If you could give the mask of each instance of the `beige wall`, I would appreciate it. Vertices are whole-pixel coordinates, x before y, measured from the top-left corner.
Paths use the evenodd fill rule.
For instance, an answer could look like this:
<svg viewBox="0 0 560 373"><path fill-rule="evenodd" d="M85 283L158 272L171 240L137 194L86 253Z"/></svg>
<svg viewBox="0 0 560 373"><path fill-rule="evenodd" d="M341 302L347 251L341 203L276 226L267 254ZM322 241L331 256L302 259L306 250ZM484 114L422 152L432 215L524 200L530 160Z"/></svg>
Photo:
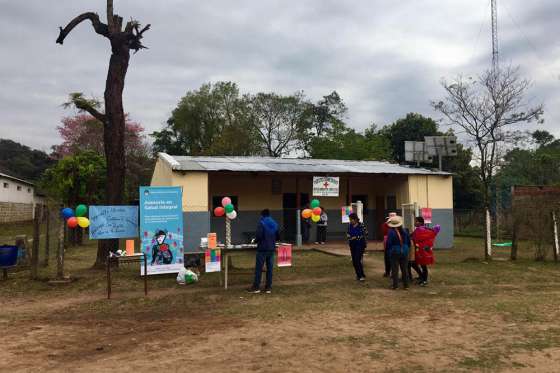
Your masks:
<svg viewBox="0 0 560 373"><path fill-rule="evenodd" d="M208 174L205 172L173 172L171 185L178 186L182 186L183 190L183 211L188 212L194 212L209 211L210 208L208 204L209 197L208 196Z"/></svg>
<svg viewBox="0 0 560 373"><path fill-rule="evenodd" d="M154 170L151 181L151 186L172 186L172 176L173 172L169 165L160 158L158 158Z"/></svg>
<svg viewBox="0 0 560 373"><path fill-rule="evenodd" d="M410 203L416 202L421 207L427 207L439 209L453 209L453 193L452 176L421 175L409 175L408 179L409 199Z"/></svg>

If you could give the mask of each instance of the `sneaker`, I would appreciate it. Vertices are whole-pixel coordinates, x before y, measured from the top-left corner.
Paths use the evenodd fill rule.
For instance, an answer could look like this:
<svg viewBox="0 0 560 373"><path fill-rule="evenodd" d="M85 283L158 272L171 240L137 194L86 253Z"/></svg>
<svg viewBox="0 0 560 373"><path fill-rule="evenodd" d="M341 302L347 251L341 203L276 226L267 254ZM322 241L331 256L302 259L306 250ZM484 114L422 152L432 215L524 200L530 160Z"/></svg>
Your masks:
<svg viewBox="0 0 560 373"><path fill-rule="evenodd" d="M404 286L403 289L408 291L409 290L409 286L407 285L408 286Z"/></svg>
<svg viewBox="0 0 560 373"><path fill-rule="evenodd" d="M257 288L249 288L247 291L248 293L257 294L261 292L261 290Z"/></svg>
<svg viewBox="0 0 560 373"><path fill-rule="evenodd" d="M421 283L420 281L420 286L425 287L429 284L428 283L427 281L422 281Z"/></svg>
<svg viewBox="0 0 560 373"><path fill-rule="evenodd" d="M319 242L316 242L313 244L318 245L319 245Z"/></svg>
<svg viewBox="0 0 560 373"><path fill-rule="evenodd" d="M365 281L365 277L360 277L358 280L358 281L363 282Z"/></svg>
<svg viewBox="0 0 560 373"><path fill-rule="evenodd" d="M265 293L267 294L271 294L272 291L271 288L267 288L266 290L265 288Z"/></svg>

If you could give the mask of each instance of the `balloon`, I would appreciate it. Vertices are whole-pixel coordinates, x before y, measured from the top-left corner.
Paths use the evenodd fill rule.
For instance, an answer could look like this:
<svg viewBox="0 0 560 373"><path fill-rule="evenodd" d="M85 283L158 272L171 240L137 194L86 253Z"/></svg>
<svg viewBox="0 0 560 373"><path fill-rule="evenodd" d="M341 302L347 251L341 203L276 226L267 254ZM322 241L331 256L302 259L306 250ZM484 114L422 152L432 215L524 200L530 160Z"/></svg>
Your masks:
<svg viewBox="0 0 560 373"><path fill-rule="evenodd" d="M78 225L78 221L76 217L71 217L67 219L67 224L68 228L74 228Z"/></svg>
<svg viewBox="0 0 560 373"><path fill-rule="evenodd" d="M76 216L78 217L82 217L86 215L88 210L86 206L82 204L81 204L76 207Z"/></svg>
<svg viewBox="0 0 560 373"><path fill-rule="evenodd" d="M311 208L316 208L320 206L320 203L318 199L313 199L311 202Z"/></svg>
<svg viewBox="0 0 560 373"><path fill-rule="evenodd" d="M77 217L77 224L82 228L87 228L90 224L90 222L88 218L84 217Z"/></svg>
<svg viewBox="0 0 560 373"><path fill-rule="evenodd" d="M233 202L231 200L229 197L224 197L221 202L223 207L225 207Z"/></svg>
<svg viewBox="0 0 560 373"><path fill-rule="evenodd" d="M312 211L313 215L320 216L322 212L322 209L319 207L315 207Z"/></svg>
<svg viewBox="0 0 560 373"><path fill-rule="evenodd" d="M237 216L237 213L235 210L230 212L226 215L230 220L234 220Z"/></svg>
<svg viewBox="0 0 560 373"><path fill-rule="evenodd" d="M312 215L312 216L311 220L315 223L319 222L320 220L320 216L318 215Z"/></svg>
<svg viewBox="0 0 560 373"><path fill-rule="evenodd" d="M214 215L218 217L220 217L224 215L225 213L225 211L223 207L216 207L214 210Z"/></svg>
<svg viewBox="0 0 560 373"><path fill-rule="evenodd" d="M310 218L312 215L312 210L310 209L304 209L302 212L302 217L306 219Z"/></svg>
<svg viewBox="0 0 560 373"><path fill-rule="evenodd" d="M62 214L62 217L63 215L64 219L68 219L72 217L74 217L74 211L70 208L65 208L61 210Z"/></svg>
<svg viewBox="0 0 560 373"><path fill-rule="evenodd" d="M226 205L225 208L226 213L232 213L230 212L234 211L234 207L233 204L229 203L231 204Z"/></svg>

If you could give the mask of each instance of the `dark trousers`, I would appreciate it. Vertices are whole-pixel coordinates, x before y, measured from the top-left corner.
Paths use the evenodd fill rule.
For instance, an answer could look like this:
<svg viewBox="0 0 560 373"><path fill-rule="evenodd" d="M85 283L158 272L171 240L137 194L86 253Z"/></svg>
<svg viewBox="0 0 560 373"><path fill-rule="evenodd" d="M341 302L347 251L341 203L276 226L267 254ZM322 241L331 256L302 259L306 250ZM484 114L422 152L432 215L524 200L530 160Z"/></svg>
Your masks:
<svg viewBox="0 0 560 373"><path fill-rule="evenodd" d="M401 272L403 285L404 287L408 287L408 254L405 254L394 252L390 255L391 261L391 268L392 284L393 288L398 288L398 281L399 267Z"/></svg>
<svg viewBox="0 0 560 373"><path fill-rule="evenodd" d="M408 266L408 270L409 280L411 281L413 280L412 269L414 269L417 274L419 278L423 280L423 272L422 270L415 261L409 261Z"/></svg>
<svg viewBox="0 0 560 373"><path fill-rule="evenodd" d="M355 270L356 276L356 278L359 279L365 277L364 271L363 268L363 255L365 250L364 249L362 245L356 245L350 244L350 246L352 261Z"/></svg>
<svg viewBox="0 0 560 373"><path fill-rule="evenodd" d="M255 273L254 276L253 288L256 289L260 288L262 270L266 262L267 273L266 271L266 282L265 287L269 290L272 286L272 281L274 262L274 251L258 251L256 255Z"/></svg>
<svg viewBox="0 0 560 373"><path fill-rule="evenodd" d="M389 276L391 272L391 262L389 254L387 248L384 248L384 255L385 273L388 277Z"/></svg>
<svg viewBox="0 0 560 373"><path fill-rule="evenodd" d="M302 240L305 244L306 243L309 241L310 231L310 225L306 222L304 222L303 221L301 230L302 234Z"/></svg>
<svg viewBox="0 0 560 373"><path fill-rule="evenodd" d="M428 270L428 266L426 265L421 265L422 273L422 280L426 282L428 281L428 274L429 274Z"/></svg>
<svg viewBox="0 0 560 373"><path fill-rule="evenodd" d="M327 232L327 226L319 226L318 224L317 229L317 242L326 242Z"/></svg>

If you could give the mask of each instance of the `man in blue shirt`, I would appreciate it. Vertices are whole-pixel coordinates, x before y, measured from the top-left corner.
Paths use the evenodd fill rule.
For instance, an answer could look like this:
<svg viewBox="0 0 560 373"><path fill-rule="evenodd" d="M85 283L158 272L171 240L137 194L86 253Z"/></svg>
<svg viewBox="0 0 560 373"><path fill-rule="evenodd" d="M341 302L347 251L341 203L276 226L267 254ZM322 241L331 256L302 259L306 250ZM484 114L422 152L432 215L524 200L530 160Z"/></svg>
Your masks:
<svg viewBox="0 0 560 373"><path fill-rule="evenodd" d="M265 289L265 293L270 294L272 289L272 279L274 263L274 256L276 248L276 241L279 240L279 233L278 224L271 218L269 209L266 209L261 212L261 218L257 226L255 242L257 243L257 247L255 271L253 286L248 291L252 293L260 293L260 288L261 276L264 264L266 264L267 271Z"/></svg>

